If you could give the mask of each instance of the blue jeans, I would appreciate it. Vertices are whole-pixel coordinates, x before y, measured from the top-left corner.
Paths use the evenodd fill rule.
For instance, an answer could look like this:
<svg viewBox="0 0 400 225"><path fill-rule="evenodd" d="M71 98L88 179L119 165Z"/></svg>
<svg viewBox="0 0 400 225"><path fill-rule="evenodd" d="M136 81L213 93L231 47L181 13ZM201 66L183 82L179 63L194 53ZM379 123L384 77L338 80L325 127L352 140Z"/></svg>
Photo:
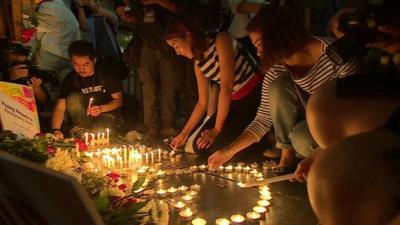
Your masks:
<svg viewBox="0 0 400 225"><path fill-rule="evenodd" d="M95 130L103 130L107 128L115 131L116 128L117 118L113 113L101 113L98 117L87 116L87 107L88 103L87 98L80 93L76 92L72 92L66 99L66 110L72 122L73 126L77 126L77 127Z"/></svg>
<svg viewBox="0 0 400 225"><path fill-rule="evenodd" d="M277 139L276 147L282 149L294 149L299 154L304 157L306 157L312 153L317 146L310 133L305 120L305 110L301 102L299 95L304 99L306 99L307 95L301 88L298 88L299 94L297 93L294 85L296 85L288 75L281 75L270 85L269 94L271 110L271 115L275 133L276 141Z"/></svg>

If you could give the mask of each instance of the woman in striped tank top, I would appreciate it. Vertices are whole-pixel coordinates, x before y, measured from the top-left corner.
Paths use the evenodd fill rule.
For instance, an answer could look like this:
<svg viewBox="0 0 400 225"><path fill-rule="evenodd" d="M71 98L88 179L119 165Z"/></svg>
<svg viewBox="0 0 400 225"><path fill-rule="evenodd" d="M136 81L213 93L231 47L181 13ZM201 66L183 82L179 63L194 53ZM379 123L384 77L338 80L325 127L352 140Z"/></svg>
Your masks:
<svg viewBox="0 0 400 225"><path fill-rule="evenodd" d="M218 33L215 38L210 38L203 34L196 21L187 15L181 14L169 20L165 37L166 42L175 49L176 53L190 59L194 59L194 69L197 81L199 98L197 103L189 119L179 135L174 138L170 146L175 149L186 144L185 151L193 151L201 155L208 155L213 152L213 149L217 149L225 145L236 138L247 125L255 115L259 103L260 97L262 76L259 72L257 64L247 51L233 38L227 33ZM212 103L209 88L211 86L217 86L219 90L216 103L216 113L209 115L203 120L209 106Z"/></svg>

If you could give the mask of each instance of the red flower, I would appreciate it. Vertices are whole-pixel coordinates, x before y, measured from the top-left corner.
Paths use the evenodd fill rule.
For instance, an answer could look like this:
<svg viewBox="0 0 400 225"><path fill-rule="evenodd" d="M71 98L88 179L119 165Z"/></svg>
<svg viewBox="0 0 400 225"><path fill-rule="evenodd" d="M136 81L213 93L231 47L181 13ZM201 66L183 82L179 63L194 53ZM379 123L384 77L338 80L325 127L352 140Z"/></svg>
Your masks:
<svg viewBox="0 0 400 225"><path fill-rule="evenodd" d="M47 153L50 154L54 154L56 152L56 148L55 147L51 145L47 145Z"/></svg>
<svg viewBox="0 0 400 225"><path fill-rule="evenodd" d="M37 29L35 28L24 28L26 29L22 29L22 39L23 43L28 43L30 41L37 31Z"/></svg>
<svg viewBox="0 0 400 225"><path fill-rule="evenodd" d="M119 189L123 191L127 188L127 185L126 184L122 184L118 186Z"/></svg>
<svg viewBox="0 0 400 225"><path fill-rule="evenodd" d="M137 203L137 199L135 198L131 198L133 197L129 198L128 198L125 200L124 201L122 205L122 208L128 208L132 206L133 204Z"/></svg>
<svg viewBox="0 0 400 225"><path fill-rule="evenodd" d="M112 180L116 180L121 176L119 174L114 172L111 172L107 174L107 178L108 177Z"/></svg>
<svg viewBox="0 0 400 225"><path fill-rule="evenodd" d="M86 151L88 150L88 146L81 140L79 138L75 138L75 143L78 143L79 145L79 150L82 151Z"/></svg>

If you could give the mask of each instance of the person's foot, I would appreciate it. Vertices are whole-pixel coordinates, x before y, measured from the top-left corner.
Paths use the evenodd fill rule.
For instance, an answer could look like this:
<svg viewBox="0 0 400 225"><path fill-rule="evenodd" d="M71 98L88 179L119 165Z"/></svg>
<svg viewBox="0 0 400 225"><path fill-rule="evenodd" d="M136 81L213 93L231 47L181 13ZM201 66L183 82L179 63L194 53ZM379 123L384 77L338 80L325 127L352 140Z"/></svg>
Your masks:
<svg viewBox="0 0 400 225"><path fill-rule="evenodd" d="M281 156L281 152L282 152L280 148L273 147L268 149L267 149L263 152L263 156L269 158L275 159L279 159Z"/></svg>
<svg viewBox="0 0 400 225"><path fill-rule="evenodd" d="M279 163L277 167L280 168L287 168L292 167L295 162L295 157L294 150L290 149L283 149L281 152L281 157Z"/></svg>

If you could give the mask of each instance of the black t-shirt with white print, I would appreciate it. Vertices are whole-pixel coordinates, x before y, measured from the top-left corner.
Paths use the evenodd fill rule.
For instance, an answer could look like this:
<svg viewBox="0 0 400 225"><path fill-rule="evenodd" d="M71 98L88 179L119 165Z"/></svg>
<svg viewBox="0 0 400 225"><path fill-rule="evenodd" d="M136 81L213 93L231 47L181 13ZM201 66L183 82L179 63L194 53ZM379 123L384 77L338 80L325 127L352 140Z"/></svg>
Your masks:
<svg viewBox="0 0 400 225"><path fill-rule="evenodd" d="M59 98L66 99L71 93L75 92L82 93L86 97L85 101L89 102L89 100L92 96L94 98L93 105L100 105L108 103L112 100L112 94L122 91L122 86L118 77L113 74L111 67L105 63L97 61L95 68L95 72L94 75L87 77L82 77L73 70L64 80L62 83Z"/></svg>

